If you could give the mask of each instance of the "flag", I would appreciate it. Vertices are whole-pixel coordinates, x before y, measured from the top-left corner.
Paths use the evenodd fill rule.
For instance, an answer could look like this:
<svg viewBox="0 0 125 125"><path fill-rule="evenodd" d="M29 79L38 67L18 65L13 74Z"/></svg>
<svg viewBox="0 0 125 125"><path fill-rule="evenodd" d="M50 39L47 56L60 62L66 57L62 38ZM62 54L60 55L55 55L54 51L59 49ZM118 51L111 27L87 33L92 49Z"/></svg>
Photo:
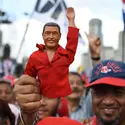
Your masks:
<svg viewBox="0 0 125 125"><path fill-rule="evenodd" d="M65 3L64 0L47 0L49 1L45 0L37 0L36 6L35 7L35 11L42 14L43 13L47 13L45 12L52 11L50 10L54 8L54 10L51 15L52 18L57 19L58 19L59 16L63 10L63 9L66 10L66 8L67 8Z"/></svg>
<svg viewBox="0 0 125 125"><path fill-rule="evenodd" d="M77 72L81 75L83 71L83 66L81 65L77 68Z"/></svg>
<svg viewBox="0 0 125 125"><path fill-rule="evenodd" d="M82 80L86 81L85 82L85 84L88 84L89 83L89 79L86 74L82 65L81 65L77 68L77 72L81 75Z"/></svg>
<svg viewBox="0 0 125 125"><path fill-rule="evenodd" d="M124 29L124 33L125 31L125 0L121 0L123 1L123 6L122 11L123 17Z"/></svg>
<svg viewBox="0 0 125 125"><path fill-rule="evenodd" d="M37 0L35 7L35 13L34 11L33 17L45 23L48 22L50 22L50 20L55 22L59 24L60 25L61 25L65 26L66 24L66 20L65 11L67 7L64 1L65 0Z"/></svg>
<svg viewBox="0 0 125 125"><path fill-rule="evenodd" d="M63 32L67 32L67 27L68 25L66 17L65 12L67 8L67 6L64 0L37 0L35 7L35 12L33 16L35 18L45 23L50 22L50 20L56 22L54 23L58 23L60 25L61 29ZM79 34L79 41L84 43L82 39L82 37L80 33Z"/></svg>

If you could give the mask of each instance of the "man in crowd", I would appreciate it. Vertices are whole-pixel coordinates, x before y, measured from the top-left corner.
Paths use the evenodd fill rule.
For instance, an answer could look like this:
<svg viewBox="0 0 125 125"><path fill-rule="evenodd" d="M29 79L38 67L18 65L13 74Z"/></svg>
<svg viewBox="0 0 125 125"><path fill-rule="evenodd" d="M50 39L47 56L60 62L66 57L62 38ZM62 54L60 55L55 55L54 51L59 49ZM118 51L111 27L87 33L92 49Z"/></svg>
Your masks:
<svg viewBox="0 0 125 125"><path fill-rule="evenodd" d="M69 80L70 86L72 90L72 94L71 94L68 96L67 97L68 101L69 115L70 118L73 119L80 121L81 121L85 118L89 118L89 117L93 116L92 108L91 103L91 92L87 90L88 92L87 96L86 94L86 91L85 86L86 82L85 78L83 78L76 72L70 72L69 75ZM101 42L100 38L94 35L94 33L93 31L90 35L86 33L87 39L88 37L89 45L90 54L93 66L94 66L100 62L101 52ZM87 70L86 68L85 70Z"/></svg>
<svg viewBox="0 0 125 125"><path fill-rule="evenodd" d="M11 85L11 81L7 79L3 79L5 78L1 79L0 80L0 99L5 100L8 104L12 112L14 113L15 117L15 125L17 124L17 120L19 116L19 109L15 106L14 102L15 103L14 97L13 94L13 87Z"/></svg>
<svg viewBox="0 0 125 125"><path fill-rule="evenodd" d="M125 125L125 63L111 60L106 60L99 63L99 64L94 67L91 78L90 83L86 85L86 87L90 87L92 90L92 101L93 111L95 115L92 120L91 123L93 125Z"/></svg>
<svg viewBox="0 0 125 125"><path fill-rule="evenodd" d="M13 95L12 88L10 81L4 79L0 79L0 99L7 101L8 103L12 103L13 99Z"/></svg>
<svg viewBox="0 0 125 125"><path fill-rule="evenodd" d="M91 102L91 96L90 94L86 95L86 91L84 85L85 87L85 82L77 72L70 72L69 75L69 82L72 90L72 94L68 95L67 97L68 103L69 113L69 117L72 119L77 120L81 122L84 118L88 118L93 116Z"/></svg>
<svg viewBox="0 0 125 125"><path fill-rule="evenodd" d="M3 50L3 54L1 58L0 56L0 76L1 78L5 76L15 75L14 74L15 67L17 63L15 59L11 58L11 48L9 44L5 44Z"/></svg>

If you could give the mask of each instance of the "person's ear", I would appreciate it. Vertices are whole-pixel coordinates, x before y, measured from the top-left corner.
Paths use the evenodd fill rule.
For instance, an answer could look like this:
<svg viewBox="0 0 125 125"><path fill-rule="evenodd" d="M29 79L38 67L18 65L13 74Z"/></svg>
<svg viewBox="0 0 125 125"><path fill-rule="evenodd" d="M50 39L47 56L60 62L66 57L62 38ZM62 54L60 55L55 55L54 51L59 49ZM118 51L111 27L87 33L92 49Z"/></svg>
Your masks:
<svg viewBox="0 0 125 125"><path fill-rule="evenodd" d="M61 35L62 35L60 32L59 41L61 39Z"/></svg>
<svg viewBox="0 0 125 125"><path fill-rule="evenodd" d="M42 36L43 38L43 34L42 32Z"/></svg>

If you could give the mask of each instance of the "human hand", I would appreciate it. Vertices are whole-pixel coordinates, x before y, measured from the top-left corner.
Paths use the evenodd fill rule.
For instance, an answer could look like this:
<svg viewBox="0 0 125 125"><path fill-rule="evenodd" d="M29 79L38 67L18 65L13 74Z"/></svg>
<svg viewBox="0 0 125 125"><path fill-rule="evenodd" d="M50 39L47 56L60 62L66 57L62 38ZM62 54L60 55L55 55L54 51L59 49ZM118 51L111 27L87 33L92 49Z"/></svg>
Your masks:
<svg viewBox="0 0 125 125"><path fill-rule="evenodd" d="M102 56L101 55L101 42L100 38L95 36L93 31L91 35L89 35L85 32L86 35L88 39L89 43L89 47L91 55L91 57L95 57L94 58Z"/></svg>
<svg viewBox="0 0 125 125"><path fill-rule="evenodd" d="M75 18L75 13L74 8L70 7L68 9L67 7L66 13L67 19L70 20L74 20Z"/></svg>
<svg viewBox="0 0 125 125"><path fill-rule="evenodd" d="M87 118L83 120L82 123L84 125L92 125L93 119L91 118Z"/></svg>
<svg viewBox="0 0 125 125"><path fill-rule="evenodd" d="M36 79L27 75L24 75L22 76L18 79L15 81L14 89L14 92L16 100L18 103L22 111L28 113L36 112L40 106L41 105L40 100L41 100L40 89Z"/></svg>

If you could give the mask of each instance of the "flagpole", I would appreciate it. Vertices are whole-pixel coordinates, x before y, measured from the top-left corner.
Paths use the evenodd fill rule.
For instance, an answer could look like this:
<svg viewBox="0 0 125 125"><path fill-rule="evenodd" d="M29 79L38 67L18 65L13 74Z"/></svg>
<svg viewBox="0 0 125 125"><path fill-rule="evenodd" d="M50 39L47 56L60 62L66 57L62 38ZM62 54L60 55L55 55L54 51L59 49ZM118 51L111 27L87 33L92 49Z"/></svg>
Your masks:
<svg viewBox="0 0 125 125"><path fill-rule="evenodd" d="M33 15L35 11L35 7L34 6L33 10L28 19L25 30L23 35L19 49L19 51L18 51L16 59L18 60L20 53L22 49L23 45L24 44L26 35L30 24L30 20L31 20Z"/></svg>

